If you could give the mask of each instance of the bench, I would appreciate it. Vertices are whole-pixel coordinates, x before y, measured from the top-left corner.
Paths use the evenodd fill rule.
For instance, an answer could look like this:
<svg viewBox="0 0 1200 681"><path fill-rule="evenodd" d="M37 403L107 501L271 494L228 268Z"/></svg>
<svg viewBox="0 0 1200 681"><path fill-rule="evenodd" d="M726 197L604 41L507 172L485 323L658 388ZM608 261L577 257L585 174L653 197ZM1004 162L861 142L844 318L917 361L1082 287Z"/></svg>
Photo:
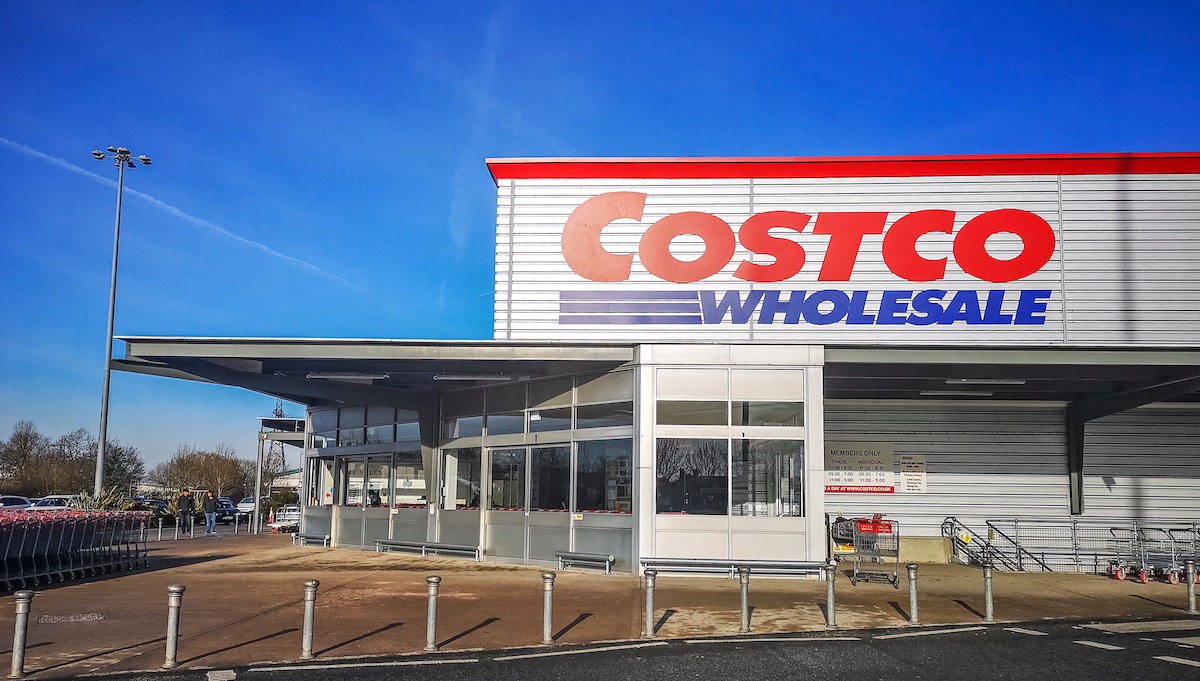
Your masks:
<svg viewBox="0 0 1200 681"><path fill-rule="evenodd" d="M654 569L660 572L689 573L724 573L732 579L738 577L738 567L748 567L753 574L781 576L812 575L820 575L826 564L821 561L801 561L746 559L708 559L662 558L647 557L642 559L641 563L644 569Z"/></svg>
<svg viewBox="0 0 1200 681"><path fill-rule="evenodd" d="M605 574L612 574L612 566L615 560L614 555L564 551L555 551L555 554L558 559L559 569L576 565L592 567L603 567Z"/></svg>
<svg viewBox="0 0 1200 681"><path fill-rule="evenodd" d="M435 554L448 553L458 553L472 555L475 561L481 561L481 548L477 546L426 541L375 539L376 552L389 551L393 549L419 551L422 556L427 556L431 553Z"/></svg>
<svg viewBox="0 0 1200 681"><path fill-rule="evenodd" d="M305 546L309 542L320 542L322 546L326 548L330 546L331 539L330 535L304 534L296 532L292 534L292 541L293 545Z"/></svg>

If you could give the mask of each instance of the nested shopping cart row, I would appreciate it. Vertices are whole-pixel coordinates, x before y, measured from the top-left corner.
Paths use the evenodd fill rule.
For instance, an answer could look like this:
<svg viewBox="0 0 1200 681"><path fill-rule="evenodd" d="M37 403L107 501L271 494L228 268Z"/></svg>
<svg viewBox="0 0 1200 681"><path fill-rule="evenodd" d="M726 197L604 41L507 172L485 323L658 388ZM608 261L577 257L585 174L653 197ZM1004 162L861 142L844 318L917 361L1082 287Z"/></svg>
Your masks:
<svg viewBox="0 0 1200 681"><path fill-rule="evenodd" d="M11 511L0 513L0 548L3 552L3 572L0 576L0 585L7 590L121 570L130 570L145 566L147 561L146 537L149 513L134 511Z"/></svg>
<svg viewBox="0 0 1200 681"><path fill-rule="evenodd" d="M1196 526L1174 528L1140 527L1135 524L1131 527L1111 528L1110 532L1116 547L1116 557L1110 560L1107 573L1118 580L1132 579L1145 583L1152 579L1160 578L1172 584L1178 583L1183 578L1185 561L1196 562L1200 557L1200 541Z"/></svg>

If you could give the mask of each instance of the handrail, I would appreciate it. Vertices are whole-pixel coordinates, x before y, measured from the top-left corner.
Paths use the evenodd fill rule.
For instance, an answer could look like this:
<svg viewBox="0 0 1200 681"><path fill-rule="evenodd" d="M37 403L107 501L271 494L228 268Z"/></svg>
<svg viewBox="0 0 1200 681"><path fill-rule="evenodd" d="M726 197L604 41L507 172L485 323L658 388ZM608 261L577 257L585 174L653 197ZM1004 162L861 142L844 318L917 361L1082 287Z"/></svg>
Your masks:
<svg viewBox="0 0 1200 681"><path fill-rule="evenodd" d="M997 552L990 541L953 517L947 517L943 522L941 528L943 536L951 539L955 549L960 550L972 560L980 565L1016 571L1020 570L1020 566L1008 556L1001 552ZM982 546L981 550L971 545ZM999 565L996 564L999 557Z"/></svg>
<svg viewBox="0 0 1200 681"><path fill-rule="evenodd" d="M1017 541L1008 536L1007 534L994 525L992 521L986 521L989 531L989 538L994 534L999 535L1009 542L1017 552L1018 558L1021 556L1026 556L1036 562L1046 573L1055 571L1041 559L1026 549ZM1023 570L1023 567L1018 568ZM1018 566L1020 564L1018 559Z"/></svg>

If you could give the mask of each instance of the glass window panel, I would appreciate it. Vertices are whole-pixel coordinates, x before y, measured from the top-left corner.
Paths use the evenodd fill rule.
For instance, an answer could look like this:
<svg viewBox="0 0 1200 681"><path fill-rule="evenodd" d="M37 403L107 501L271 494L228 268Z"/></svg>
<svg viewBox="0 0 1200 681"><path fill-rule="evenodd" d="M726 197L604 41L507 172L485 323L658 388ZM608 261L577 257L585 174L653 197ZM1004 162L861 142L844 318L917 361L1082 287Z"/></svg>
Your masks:
<svg viewBox="0 0 1200 681"><path fill-rule="evenodd" d="M478 437L482 436L483 430L483 416L465 416L446 419L442 420L442 439L451 439L463 437Z"/></svg>
<svg viewBox="0 0 1200 681"><path fill-rule="evenodd" d="M728 486L729 482L728 441L722 440L678 438L659 438L656 443L656 513L724 515L728 514Z"/></svg>
<svg viewBox="0 0 1200 681"><path fill-rule="evenodd" d="M350 460L342 459L342 468L341 493L337 502L344 506L361 506L363 502L363 493L366 469L366 462L362 459Z"/></svg>
<svg viewBox="0 0 1200 681"><path fill-rule="evenodd" d="M787 517L800 517L804 515L803 492L803 440L759 440L735 439L732 443L732 469L733 475L732 496L732 514L742 516Z"/></svg>
<svg viewBox="0 0 1200 681"><path fill-rule="evenodd" d="M633 372L626 370L597 375L587 376L577 378L576 397L578 402L595 402L619 400L630 400L634 397L635 384Z"/></svg>
<svg viewBox="0 0 1200 681"><path fill-rule="evenodd" d="M628 439L581 441L577 444L576 511L632 513L632 440Z"/></svg>
<svg viewBox="0 0 1200 681"><path fill-rule="evenodd" d="M566 445L534 448L531 452L530 509L536 511L569 511L570 477L570 447Z"/></svg>
<svg viewBox="0 0 1200 681"><path fill-rule="evenodd" d="M441 409L442 415L446 417L455 416L462 416L483 413L484 399L484 392L480 390L465 390L446 393L442 396Z"/></svg>
<svg viewBox="0 0 1200 681"><path fill-rule="evenodd" d="M524 384L487 389L486 394L485 409L486 413L508 412L523 410L526 406L526 388Z"/></svg>
<svg viewBox="0 0 1200 681"><path fill-rule="evenodd" d="M333 459L327 459L309 458L308 463L308 474L307 478L308 488L307 506L331 506L333 502Z"/></svg>
<svg viewBox="0 0 1200 681"><path fill-rule="evenodd" d="M447 449L443 454L443 471L446 486L445 509L478 509L480 505L481 479L481 451L479 447Z"/></svg>
<svg viewBox="0 0 1200 681"><path fill-rule="evenodd" d="M338 446L356 446L364 444L364 428L361 426L349 429L339 429L338 434Z"/></svg>
<svg viewBox="0 0 1200 681"><path fill-rule="evenodd" d="M332 431L337 429L337 409L329 409L327 410L310 412L310 417L313 431Z"/></svg>
<svg viewBox="0 0 1200 681"><path fill-rule="evenodd" d="M381 425L394 423L395 419L395 409L391 407L385 407L369 405L367 408L366 425Z"/></svg>
<svg viewBox="0 0 1200 681"><path fill-rule="evenodd" d="M366 444L377 444L390 443L394 441L394 425L367 426L366 430Z"/></svg>
<svg viewBox="0 0 1200 681"><path fill-rule="evenodd" d="M316 432L312 433L312 448L323 448L335 446L337 443L337 430Z"/></svg>
<svg viewBox="0 0 1200 681"><path fill-rule="evenodd" d="M529 432L545 432L571 429L571 415L572 411L570 407L560 407L529 410Z"/></svg>
<svg viewBox="0 0 1200 681"><path fill-rule="evenodd" d="M394 472L395 480L392 498L392 506L398 508L423 507L428 503L423 465L423 459L419 450L410 452L399 452L394 455Z"/></svg>
<svg viewBox="0 0 1200 681"><path fill-rule="evenodd" d="M417 412L408 410L398 409L396 416L397 423L396 428L396 442L419 442L420 438L419 417Z"/></svg>
<svg viewBox="0 0 1200 681"><path fill-rule="evenodd" d="M509 450L494 450L490 452L491 472L491 484L488 508L496 510L525 510L525 483L526 451L522 448Z"/></svg>
<svg viewBox="0 0 1200 681"><path fill-rule="evenodd" d="M728 403L724 401L658 401L656 406L657 410L657 424L662 425L713 425L724 426L729 424L728 409Z"/></svg>
<svg viewBox="0 0 1200 681"><path fill-rule="evenodd" d="M525 416L523 411L521 412L489 414L486 418L487 432L489 436L495 435L518 434L524 432L524 422Z"/></svg>
<svg viewBox="0 0 1200 681"><path fill-rule="evenodd" d="M581 405L576 408L576 428L580 429L619 426L633 426L633 402L616 402L604 404Z"/></svg>
<svg viewBox="0 0 1200 681"><path fill-rule="evenodd" d="M555 379L551 380L531 382L528 386L528 403L532 407L569 406L572 402L572 379Z"/></svg>
<svg viewBox="0 0 1200 681"><path fill-rule="evenodd" d="M365 406L355 406L353 407L344 407L339 410L339 419L338 428L346 428L365 426L365 415L366 411Z"/></svg>
<svg viewBox="0 0 1200 681"><path fill-rule="evenodd" d="M800 427L804 425L804 402L771 402L749 401L732 401L732 418L734 426L791 426Z"/></svg>
<svg viewBox="0 0 1200 681"><path fill-rule="evenodd" d="M366 488L365 504L372 507L390 506L391 490L391 455L381 457L370 457L367 461Z"/></svg>

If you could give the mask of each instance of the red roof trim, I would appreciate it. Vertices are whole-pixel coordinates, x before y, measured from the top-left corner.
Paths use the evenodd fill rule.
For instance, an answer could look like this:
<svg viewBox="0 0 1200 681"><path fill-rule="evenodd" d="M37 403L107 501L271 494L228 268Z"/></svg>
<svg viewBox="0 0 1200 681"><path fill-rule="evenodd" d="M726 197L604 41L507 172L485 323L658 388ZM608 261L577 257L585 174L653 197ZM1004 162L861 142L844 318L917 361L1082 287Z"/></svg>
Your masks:
<svg viewBox="0 0 1200 681"><path fill-rule="evenodd" d="M487 164L494 180L529 179L693 179L907 177L948 176L1135 174L1200 174L1200 152L1164 152L1160 153L1115 153L1052 155L860 157L764 158L668 158L488 159Z"/></svg>

